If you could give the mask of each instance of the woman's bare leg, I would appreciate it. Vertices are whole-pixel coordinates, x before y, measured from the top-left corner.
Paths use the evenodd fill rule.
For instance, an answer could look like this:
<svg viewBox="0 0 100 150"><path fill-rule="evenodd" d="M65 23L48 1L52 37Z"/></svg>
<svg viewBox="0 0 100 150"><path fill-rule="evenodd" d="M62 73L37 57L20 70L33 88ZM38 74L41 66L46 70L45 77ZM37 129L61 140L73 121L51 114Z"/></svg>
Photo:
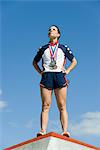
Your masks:
<svg viewBox="0 0 100 150"><path fill-rule="evenodd" d="M66 132L68 128L68 114L66 110L66 99L67 87L65 87L61 88L55 89L55 93L57 104L60 114L60 119L62 127L63 132Z"/></svg>
<svg viewBox="0 0 100 150"><path fill-rule="evenodd" d="M50 108L52 97L52 90L49 90L43 87L40 87L42 101L42 105L41 118L41 130L42 132L46 131L47 126L48 122L48 113Z"/></svg>

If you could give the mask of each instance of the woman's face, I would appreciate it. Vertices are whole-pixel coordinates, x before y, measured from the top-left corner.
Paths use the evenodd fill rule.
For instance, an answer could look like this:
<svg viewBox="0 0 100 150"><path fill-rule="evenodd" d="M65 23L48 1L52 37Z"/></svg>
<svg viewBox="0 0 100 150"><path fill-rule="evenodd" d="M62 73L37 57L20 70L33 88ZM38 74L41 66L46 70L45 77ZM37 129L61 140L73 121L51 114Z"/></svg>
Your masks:
<svg viewBox="0 0 100 150"><path fill-rule="evenodd" d="M48 35L50 39L58 38L60 35L58 32L58 30L55 26L51 26L49 30Z"/></svg>

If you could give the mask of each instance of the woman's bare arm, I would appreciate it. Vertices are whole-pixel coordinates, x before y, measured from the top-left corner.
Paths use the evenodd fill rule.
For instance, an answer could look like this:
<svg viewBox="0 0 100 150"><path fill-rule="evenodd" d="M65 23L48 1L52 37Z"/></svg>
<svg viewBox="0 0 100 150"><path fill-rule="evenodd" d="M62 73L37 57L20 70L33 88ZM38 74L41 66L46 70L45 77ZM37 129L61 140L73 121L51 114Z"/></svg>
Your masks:
<svg viewBox="0 0 100 150"><path fill-rule="evenodd" d="M37 72L42 75L42 72L37 62L33 60L33 65Z"/></svg>
<svg viewBox="0 0 100 150"><path fill-rule="evenodd" d="M73 70L75 67L77 63L77 61L75 57L74 57L70 65L64 72L67 74L69 74L71 70Z"/></svg>

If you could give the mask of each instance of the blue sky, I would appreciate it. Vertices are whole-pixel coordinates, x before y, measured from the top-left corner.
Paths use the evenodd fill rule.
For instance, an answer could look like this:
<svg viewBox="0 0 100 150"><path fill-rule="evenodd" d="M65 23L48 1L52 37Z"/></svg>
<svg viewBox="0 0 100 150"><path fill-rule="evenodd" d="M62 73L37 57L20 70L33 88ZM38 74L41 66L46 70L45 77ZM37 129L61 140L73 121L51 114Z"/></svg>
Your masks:
<svg viewBox="0 0 100 150"><path fill-rule="evenodd" d="M43 1L3 1L0 3L1 15L1 37L0 58L1 56L0 64L0 75L2 75L0 78L0 118L1 123L0 127L1 133L1 147L4 148L35 137L40 128L39 121L41 109L41 100L39 88L39 84L41 77L35 70L32 66L32 61L39 47L45 44L49 41L47 34L48 28L51 24L55 24L59 26L61 33L60 43L67 44L72 50L78 62L77 67L66 77L69 79L70 83L68 90L67 99L67 108L69 115L69 129L72 137L90 144L100 147L100 98L100 69L99 65L100 51L99 49L100 45L100 1L47 1L49 2ZM56 101L53 94L52 103L50 111L49 116L48 132L54 132L61 133L61 128L59 120L59 113L56 105ZM66 68L69 64L69 61L66 65Z"/></svg>

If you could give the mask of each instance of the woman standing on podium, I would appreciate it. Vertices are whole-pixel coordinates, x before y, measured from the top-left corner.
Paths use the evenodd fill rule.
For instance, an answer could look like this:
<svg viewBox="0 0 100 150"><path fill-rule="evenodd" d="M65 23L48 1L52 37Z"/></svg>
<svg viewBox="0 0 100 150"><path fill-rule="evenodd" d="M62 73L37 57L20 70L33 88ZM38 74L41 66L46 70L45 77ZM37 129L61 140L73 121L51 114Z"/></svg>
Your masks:
<svg viewBox="0 0 100 150"><path fill-rule="evenodd" d="M60 119L62 128L62 135L69 137L70 137L70 133L68 131L68 114L66 108L66 99L68 84L68 80L66 79L66 75L68 75L72 69L76 66L77 62L70 48L66 45L60 44L58 40L59 40L60 36L60 32L59 28L55 25L51 25L48 31L48 36L50 40L49 43L48 43L40 48L39 49L33 61L33 65L36 70L41 76L40 88L41 94L42 103L41 120L41 129L39 133L37 133L37 136L40 136L46 134L47 125L48 121L48 115L51 103L52 97L52 92L54 89L54 93L56 98L57 104L59 111L60 115ZM66 62L66 58L67 59L71 62L68 68L66 70L64 66ZM38 63L42 58L42 65L43 69L41 71L41 69L38 64Z"/></svg>

